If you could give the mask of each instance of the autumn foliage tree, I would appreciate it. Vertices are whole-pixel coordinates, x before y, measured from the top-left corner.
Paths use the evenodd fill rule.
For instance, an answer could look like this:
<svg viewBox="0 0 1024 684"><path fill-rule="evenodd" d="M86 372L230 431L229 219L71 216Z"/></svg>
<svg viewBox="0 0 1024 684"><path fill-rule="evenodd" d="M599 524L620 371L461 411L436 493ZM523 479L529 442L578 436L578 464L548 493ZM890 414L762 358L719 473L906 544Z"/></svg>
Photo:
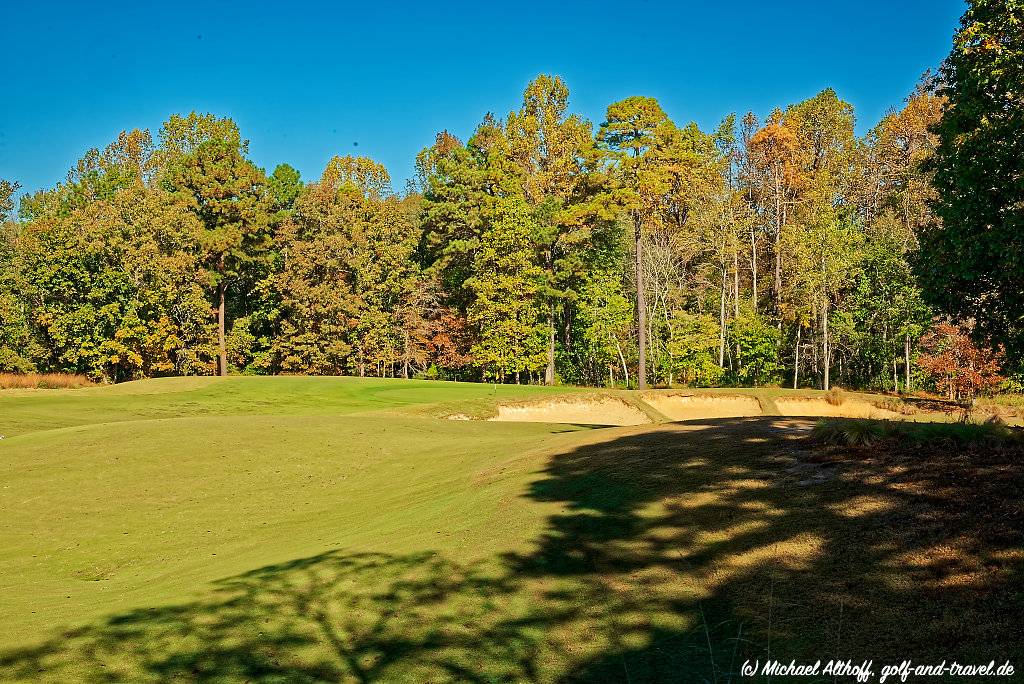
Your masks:
<svg viewBox="0 0 1024 684"><path fill-rule="evenodd" d="M951 400L972 400L978 393L996 387L1002 379L1000 370L1004 355L1003 350L976 345L972 338L974 326L973 321L958 324L948 319L937 319L921 339L921 353L916 362L934 385L937 391L945 395Z"/></svg>
<svg viewBox="0 0 1024 684"><path fill-rule="evenodd" d="M147 131L124 132L106 149L89 150L58 186L21 198L19 214L0 229L0 368L79 371L110 382L165 374L303 373L634 386L734 384L829 388L831 384L901 391L912 389L913 368L934 368L934 386L962 397L989 383L1001 356L974 352L946 328L936 327L918 344L936 309L961 311L1000 341L1021 333L1017 276L1016 145L1019 26L1017 5L975 0L938 83L928 75L901 106L858 137L853 107L830 88L759 117L728 115L714 131L673 119L653 97L635 96L611 104L597 129L571 108L569 87L559 76L542 74L525 85L520 106L503 117L488 112L465 140L443 130L417 157L415 179L396 192L383 165L366 157L335 156L317 180L308 184L286 163L268 175L254 165L240 131L231 119L196 113L170 117L155 142ZM11 212L15 185L0 183L0 212Z"/></svg>

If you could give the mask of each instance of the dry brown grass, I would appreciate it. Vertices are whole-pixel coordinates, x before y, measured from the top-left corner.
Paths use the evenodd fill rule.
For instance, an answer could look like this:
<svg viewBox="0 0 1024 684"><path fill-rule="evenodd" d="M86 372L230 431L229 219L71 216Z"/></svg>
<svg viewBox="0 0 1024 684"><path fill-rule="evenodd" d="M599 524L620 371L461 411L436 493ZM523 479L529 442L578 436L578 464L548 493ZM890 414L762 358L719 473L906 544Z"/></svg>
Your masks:
<svg viewBox="0 0 1024 684"><path fill-rule="evenodd" d="M825 396L825 401L829 404L835 406L839 406L843 404L845 400L845 393L839 388L834 386Z"/></svg>
<svg viewBox="0 0 1024 684"><path fill-rule="evenodd" d="M11 373L0 373L0 389L64 389L85 387L95 384L85 376L77 374L51 373L27 373L23 374Z"/></svg>
<svg viewBox="0 0 1024 684"><path fill-rule="evenodd" d="M892 397L873 402L876 407L883 410L906 416L914 415L919 412L913 405L895 397Z"/></svg>

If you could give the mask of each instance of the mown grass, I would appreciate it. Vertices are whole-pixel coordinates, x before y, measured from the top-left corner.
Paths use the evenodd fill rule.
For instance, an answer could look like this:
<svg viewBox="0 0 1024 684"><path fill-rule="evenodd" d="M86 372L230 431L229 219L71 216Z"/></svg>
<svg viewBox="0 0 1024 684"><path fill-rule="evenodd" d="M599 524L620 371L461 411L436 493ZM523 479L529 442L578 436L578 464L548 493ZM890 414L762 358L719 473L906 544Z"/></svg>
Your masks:
<svg viewBox="0 0 1024 684"><path fill-rule="evenodd" d="M492 404L496 400L565 392L563 388L428 381L409 381L369 378L307 377L288 376L266 377L235 377L224 378L205 377L156 379L104 386L96 386L50 394L7 392L0 394L0 434L8 437L37 430L112 422L193 416L270 415L345 415L360 412L425 407L446 402L466 403L481 402Z"/></svg>
<svg viewBox="0 0 1024 684"><path fill-rule="evenodd" d="M987 662L1024 653L1019 625L1024 557L1021 459L1006 449L928 447L909 451L896 439L883 449L806 444L806 419L766 417L592 430L571 426L438 420L461 404L555 394L565 390L351 379L242 379L157 382L1 398L0 425L16 415L22 431L0 442L0 615L0 681L93 682L244 681L525 681L736 682L745 658L850 659Z"/></svg>

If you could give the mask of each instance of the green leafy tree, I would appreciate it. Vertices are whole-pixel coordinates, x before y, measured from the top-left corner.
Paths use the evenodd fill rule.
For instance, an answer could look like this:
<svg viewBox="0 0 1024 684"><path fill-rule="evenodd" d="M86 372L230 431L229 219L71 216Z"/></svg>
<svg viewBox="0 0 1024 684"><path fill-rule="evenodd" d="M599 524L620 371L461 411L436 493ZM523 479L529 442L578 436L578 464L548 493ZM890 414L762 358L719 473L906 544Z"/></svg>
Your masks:
<svg viewBox="0 0 1024 684"><path fill-rule="evenodd" d="M137 131L123 134L102 152L90 150L69 175L67 182L29 199L29 219L19 228L17 246L23 289L31 306L32 324L45 354L40 363L48 369L83 373L112 381L172 373L187 374L209 372L209 308L201 296L198 256L199 225L179 197L147 184L151 150L148 133Z"/></svg>
<svg viewBox="0 0 1024 684"><path fill-rule="evenodd" d="M335 157L329 162L320 180L308 186L298 198L292 218L286 221L278 237L278 250L283 254L283 269L276 282L281 298L280 336L274 341L274 354L281 371L339 375L348 372L385 375L401 361L406 345L401 324L412 322L405 307L417 285L418 271L413 257L419 238L412 221L413 212L390 193L390 179L383 165L363 157Z"/></svg>
<svg viewBox="0 0 1024 684"><path fill-rule="evenodd" d="M438 273L450 304L463 313L473 296L466 284L474 272L475 255L481 243L481 237L495 213L497 204L506 198L523 196L520 169L511 157L504 126L489 113L465 145L446 131L438 135L434 146L423 150L417 158L417 175L423 198L421 219L422 235L421 255L424 267Z"/></svg>
<svg viewBox="0 0 1024 684"><path fill-rule="evenodd" d="M977 333L1006 344L1011 358L1019 359L1024 347L1024 207L1024 79L1024 4L1017 0L970 0L950 52L941 69L939 92L949 100L936 129L940 142L929 164L938 196L932 207L941 221L921 231L921 255L917 263L926 297L940 308L959 317L973 317L977 322Z"/></svg>
<svg viewBox="0 0 1024 684"><path fill-rule="evenodd" d="M267 179L267 189L273 210L279 212L289 212L293 209L295 202L302 190L303 183L299 172L288 164L278 164Z"/></svg>
<svg viewBox="0 0 1024 684"><path fill-rule="evenodd" d="M14 195L19 188L18 184L0 178L0 372L28 372L36 369L32 357L38 353L31 330L29 304L25 296L25 288L21 276L21 265L19 261L18 242L19 228L8 216L14 207Z"/></svg>
<svg viewBox="0 0 1024 684"><path fill-rule="evenodd" d="M229 288L240 303L245 301L249 284L255 279L249 273L264 269L271 242L269 209L270 205L264 173L247 159L248 142L243 140L234 121L193 113L186 116L172 116L161 129L162 153L161 185L166 190L180 196L203 226L200 247L216 313L219 356L218 369L220 376L228 373L226 335Z"/></svg>
<svg viewBox="0 0 1024 684"><path fill-rule="evenodd" d="M903 365L903 390L909 391L911 383L912 342L917 340L928 326L933 314L924 302L902 241L904 233L902 222L892 214L884 213L868 233L855 289L851 296L850 308L858 338L853 346L856 351L851 361L860 365L862 381L887 389L899 390L899 365Z"/></svg>
<svg viewBox="0 0 1024 684"><path fill-rule="evenodd" d="M779 348L780 338L778 330L754 314L745 312L730 324L730 338L736 348L736 359L737 363L734 373L735 377L741 384L759 386L776 383L780 380L784 367L779 358Z"/></svg>
<svg viewBox="0 0 1024 684"><path fill-rule="evenodd" d="M586 281L580 289L576 301L576 324L580 330L580 345L578 351L583 358L581 365L594 365L600 373L594 373L589 377L581 376L581 380L595 381L607 371L610 385L616 385L616 369L621 367L623 382L628 387L630 378L627 357L630 344L630 326L634 309L622 289L623 281L621 273L613 269L595 270L589 273Z"/></svg>
<svg viewBox="0 0 1024 684"><path fill-rule="evenodd" d="M586 155L593 143L590 124L578 116L567 114L569 90L558 76L540 75L525 90L521 109L508 115L506 126L509 153L519 168L525 197L535 209L537 233L534 237L539 262L546 274L548 345L545 383L551 385L555 379L556 314L579 284L578 252L587 242L589 224L581 220L577 205L587 200L582 182Z"/></svg>
<svg viewBox="0 0 1024 684"><path fill-rule="evenodd" d="M0 220L5 221L9 220L9 214L14 210L14 196L20 187L17 182L13 182L6 179L0 179Z"/></svg>
<svg viewBox="0 0 1024 684"><path fill-rule="evenodd" d="M719 324L712 316L705 314L693 314L683 311L675 311L672 316L671 335L668 341L668 349L671 367L671 376L685 384L695 386L713 386L721 380L725 371L717 362L716 357L720 342L720 331Z"/></svg>
<svg viewBox="0 0 1024 684"><path fill-rule="evenodd" d="M545 282L544 271L535 263L532 237L537 229L528 207L522 199L507 199L498 204L495 217L482 237L480 248L476 256L474 274L466 283L475 296L469 310L468 320L478 331L478 341L473 347L474 363L483 370L485 376L502 382L513 375L518 383L523 372L536 371L546 366L546 328L541 297Z"/></svg>

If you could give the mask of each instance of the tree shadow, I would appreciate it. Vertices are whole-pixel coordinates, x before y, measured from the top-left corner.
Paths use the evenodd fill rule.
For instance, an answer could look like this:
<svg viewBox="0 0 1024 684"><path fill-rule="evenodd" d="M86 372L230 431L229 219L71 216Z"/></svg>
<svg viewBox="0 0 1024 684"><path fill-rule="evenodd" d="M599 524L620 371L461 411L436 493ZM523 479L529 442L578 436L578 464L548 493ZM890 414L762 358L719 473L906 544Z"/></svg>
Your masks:
<svg viewBox="0 0 1024 684"><path fill-rule="evenodd" d="M432 553L396 555L336 551L263 568L218 582L210 598L182 605L133 611L56 636L46 643L0 653L0 679L66 681L469 681L473 682L532 681L726 682L739 680L739 667L746 659L829 660L1002 662L1023 652L1021 575L1024 562L1024 471L1019 451L807 448L804 438L808 420L752 417L592 433L589 444L552 456L525 496L561 506L530 553L506 555L466 566Z"/></svg>
<svg viewBox="0 0 1024 684"><path fill-rule="evenodd" d="M587 681L731 681L744 660L770 658L811 662L833 658L898 663L909 657L917 661L1001 662L1024 652L1024 637L1018 625L1024 602L1020 581L1024 564L1024 464L1020 447L1004 449L913 448L903 445L856 449L809 447L804 437L811 423L804 419L760 418L695 421L586 447L555 458L531 494L541 500L565 502L569 511L553 518L537 554L519 559L515 575L555 573L574 576L595 592L592 600L610 607L609 636L601 653L574 666L564 679Z"/></svg>

